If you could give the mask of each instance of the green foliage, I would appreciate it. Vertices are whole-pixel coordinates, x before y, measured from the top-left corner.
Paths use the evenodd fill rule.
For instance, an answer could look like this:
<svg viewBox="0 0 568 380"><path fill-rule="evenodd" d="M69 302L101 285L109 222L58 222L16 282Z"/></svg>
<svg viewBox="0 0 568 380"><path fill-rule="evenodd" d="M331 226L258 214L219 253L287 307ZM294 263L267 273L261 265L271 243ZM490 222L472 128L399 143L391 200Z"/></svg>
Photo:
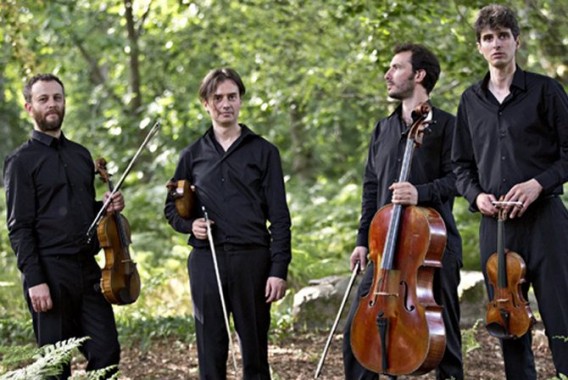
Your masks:
<svg viewBox="0 0 568 380"><path fill-rule="evenodd" d="M133 242L131 249L142 279L142 293L136 304L114 308L124 343L147 345L152 336L192 335L191 306L186 266L188 249L184 236L173 232L163 218L164 185L173 173L180 151L208 128L208 118L196 96L200 80L213 67L232 66L241 73L248 89L240 120L281 148L293 223L293 259L290 269L288 296L272 308L274 336L287 332L293 294L311 279L349 272L348 259L354 245L360 209L361 177L372 124L392 111L396 104L387 98L383 78L395 44L409 41L427 44L439 57L443 73L433 93L434 104L454 113L462 90L483 76L487 66L475 49L475 37L471 25L478 11L486 2L478 0L455 0L439 3L413 0L398 2L352 0L222 1L135 0L127 2L104 0L3 0L0 9L0 133L0 153L2 157L26 140L32 125L23 107L22 88L26 79L37 72L54 72L65 81L67 109L64 131L68 137L87 146L94 157L105 156L111 173L121 174L156 118L162 120L162 128L135 165L121 189L128 203L124 214L130 220ZM556 0L514 0L509 4L517 10L522 30L521 66L553 77L568 84L568 46L562 38L568 33L566 1ZM31 324L23 298L15 257L9 245L5 223L0 223L0 316L0 339L16 344L31 342ZM458 198L453 210L463 239L465 269L479 269L478 236L479 215L470 212L464 199ZM0 218L6 220L4 193L0 192ZM99 184L97 191L100 196L105 188Z"/></svg>
<svg viewBox="0 0 568 380"><path fill-rule="evenodd" d="M71 339L57 343L53 345L47 345L40 348L35 348L28 346L24 346L8 347L0 346L0 353L3 357L2 364L0 370L3 374L0 376L0 380L40 380L50 376L56 376L61 374L64 364L70 361L74 353L87 338L71 338ZM85 376L73 376L72 379L82 379L95 380L102 379L113 368L112 366L107 368L96 371L90 372ZM8 368L24 365L23 367L3 373L5 365ZM118 379L118 375L114 375L111 379Z"/></svg>
<svg viewBox="0 0 568 380"><path fill-rule="evenodd" d="M152 341L173 337L182 342L193 342L195 337L195 326L193 317L185 316L161 316L154 313L148 313L144 315L139 315L135 318L118 317L117 326L122 345L129 346L138 345L143 352L149 348Z"/></svg>
<svg viewBox="0 0 568 380"><path fill-rule="evenodd" d="M360 186L345 179L331 182L321 178L313 187L306 188L300 184L291 184L289 192L289 206L292 217L293 257L290 269L291 287L306 286L308 280L328 276L333 274L349 272L349 257L354 247L360 209L361 190Z"/></svg>
<svg viewBox="0 0 568 380"><path fill-rule="evenodd" d="M462 344L462 353L464 357L470 352L480 348L480 344L477 339L476 335L483 321L482 319L478 319L471 328L461 330Z"/></svg>

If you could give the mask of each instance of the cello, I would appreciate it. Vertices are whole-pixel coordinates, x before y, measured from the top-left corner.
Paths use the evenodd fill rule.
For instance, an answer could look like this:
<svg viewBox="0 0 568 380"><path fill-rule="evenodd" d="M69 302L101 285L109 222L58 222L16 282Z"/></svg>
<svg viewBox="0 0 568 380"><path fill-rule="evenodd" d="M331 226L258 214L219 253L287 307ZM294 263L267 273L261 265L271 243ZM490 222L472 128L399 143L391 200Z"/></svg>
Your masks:
<svg viewBox="0 0 568 380"><path fill-rule="evenodd" d="M498 201L492 203L499 208L497 224L498 231L497 240L497 251L490 256L486 264L487 278L494 295L487 304L486 315L486 328L492 336L502 339L513 339L518 338L526 334L535 322L529 303L524 297L520 287L525 283L526 265L523 259L518 253L505 249L505 237L504 226L507 215L507 206L515 206L521 204L520 202L510 202Z"/></svg>
<svg viewBox="0 0 568 380"><path fill-rule="evenodd" d="M130 227L127 219L121 213L115 212L103 217L97 227L97 235L101 248L103 248L105 253L105 265L102 271L101 283L100 284L102 293L109 303L120 305L130 304L136 301L140 293L140 279L135 262L131 258L129 251L129 246L131 242L130 235ZM106 169L106 161L102 158L95 160L96 172L99 174L102 181L108 184L110 192L114 190L109 174Z"/></svg>
<svg viewBox="0 0 568 380"><path fill-rule="evenodd" d="M360 298L351 328L351 347L356 358L362 366L373 372L393 376L425 373L436 367L442 359L445 349L445 329L441 314L443 308L435 303L433 292L433 278L435 271L441 267L441 261L446 243L446 230L444 222L439 213L434 209L415 206L405 206L398 204L388 204L377 211L372 220L369 231L369 258L374 264L373 281L369 292ZM421 144L424 132L430 123L431 108L428 103L422 103L413 112L414 121L408 133L399 180L403 182L408 180L413 151Z"/></svg>

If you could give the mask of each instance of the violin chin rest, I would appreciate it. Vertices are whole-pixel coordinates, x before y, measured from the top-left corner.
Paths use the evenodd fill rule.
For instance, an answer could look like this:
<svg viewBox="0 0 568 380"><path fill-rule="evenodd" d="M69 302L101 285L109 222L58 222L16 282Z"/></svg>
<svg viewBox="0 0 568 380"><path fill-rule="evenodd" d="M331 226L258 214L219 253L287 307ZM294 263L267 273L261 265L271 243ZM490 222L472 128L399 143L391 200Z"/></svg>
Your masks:
<svg viewBox="0 0 568 380"><path fill-rule="evenodd" d="M513 337L507 330L504 326L498 323L494 322L495 323L490 323L486 325L486 328L490 335L500 339L509 339Z"/></svg>

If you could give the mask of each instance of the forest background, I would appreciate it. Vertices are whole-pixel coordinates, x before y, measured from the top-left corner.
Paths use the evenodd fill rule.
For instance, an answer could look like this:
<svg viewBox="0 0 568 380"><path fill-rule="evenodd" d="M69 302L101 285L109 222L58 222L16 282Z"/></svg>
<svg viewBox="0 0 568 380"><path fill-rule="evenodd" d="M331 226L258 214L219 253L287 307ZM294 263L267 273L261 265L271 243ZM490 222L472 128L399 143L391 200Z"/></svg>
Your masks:
<svg viewBox="0 0 568 380"><path fill-rule="evenodd" d="M66 84L67 113L63 128L68 137L85 145L95 157L106 157L110 172L120 176L154 122L160 120L163 127L138 160L121 189L128 203L124 213L133 229L131 250L142 278L142 295L135 305L115 308L123 344L147 344L151 339L172 334L191 336L191 306L186 265L188 250L185 236L174 232L162 216L166 181L171 177L182 149L205 132L210 122L196 95L200 81L211 68L230 65L242 75L247 89L240 120L278 146L281 151L293 227L293 253L287 297L273 307L274 334L290 332L293 295L311 279L349 273L348 258L353 248L360 209L361 181L370 133L376 121L392 112L397 103L387 98L383 76L389 64L395 44L414 41L429 46L440 59L442 74L432 98L435 105L455 114L461 92L485 75L486 63L477 52L473 22L479 9L488 2L472 0L425 1L315 0L234 1L218 0L0 0L0 154L2 158L26 140L33 126L23 108L22 87L27 79L38 72L55 72ZM562 0L512 0L507 3L516 10L521 26L521 47L517 61L525 69L546 74L568 86L568 3ZM32 335L14 255L7 238L4 192L2 188L0 204L0 345L30 343ZM479 270L477 254L478 215L470 213L463 199L457 198L454 211L463 239L465 269ZM97 182L99 196L105 191L104 184Z"/></svg>

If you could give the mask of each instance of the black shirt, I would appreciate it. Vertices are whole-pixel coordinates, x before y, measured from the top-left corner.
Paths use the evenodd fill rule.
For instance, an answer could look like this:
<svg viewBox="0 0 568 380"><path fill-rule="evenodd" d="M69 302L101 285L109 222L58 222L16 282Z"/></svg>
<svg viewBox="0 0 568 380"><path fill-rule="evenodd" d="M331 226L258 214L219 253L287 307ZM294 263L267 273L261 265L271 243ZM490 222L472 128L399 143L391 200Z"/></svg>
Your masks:
<svg viewBox="0 0 568 380"><path fill-rule="evenodd" d="M523 71L517 66L510 89L510 93L500 105L488 88L489 74L481 81L473 85L462 94L458 111L452 158L457 176L457 189L470 203L472 210L477 210L476 197L482 192L492 194L498 197L507 193L514 185L535 178L543 188L542 196L562 193L562 185L568 178L568 97L560 84L549 77Z"/></svg>
<svg viewBox="0 0 568 380"><path fill-rule="evenodd" d="M286 200L284 181L279 152L276 147L241 124L241 135L226 152L215 139L212 127L199 139L182 151L173 180L188 180L196 189L196 214L189 220L182 219L176 212L174 202L169 196L166 200L165 214L168 221L176 231L190 234L194 218L203 217L202 206L206 209L208 216L214 223L212 230L215 244L233 244L238 247L269 247L271 252L272 266L269 275L286 279L288 266L291 260L291 222ZM209 247L209 240L200 240L191 235L188 243L195 247ZM269 230L266 221L270 221Z"/></svg>
<svg viewBox="0 0 568 380"><path fill-rule="evenodd" d="M454 220L452 212L454 197L456 192L455 185L455 177L451 169L451 146L455 117L437 108L433 108L433 118L435 122L429 126L430 132L423 135L423 144L414 149L408 182L417 188L419 206L434 208L439 212L446 225L448 239L447 244L447 249L457 255L461 260L461 239ZM357 246L368 246L369 227L373 217L378 209L391 202L392 191L387 188L399 179L409 128L402 120L400 105L390 116L378 122L372 134L364 176L362 203L362 211L357 240Z"/></svg>
<svg viewBox="0 0 568 380"><path fill-rule="evenodd" d="M89 152L86 148L65 138L63 134L57 139L38 131L34 130L30 139L5 158L4 174L7 208L7 223L11 244L17 256L18 267L25 277L29 287L46 282L39 260L39 256L61 254L95 254L98 248L96 241L86 247L85 233L103 203L95 201L94 176L94 164Z"/></svg>

